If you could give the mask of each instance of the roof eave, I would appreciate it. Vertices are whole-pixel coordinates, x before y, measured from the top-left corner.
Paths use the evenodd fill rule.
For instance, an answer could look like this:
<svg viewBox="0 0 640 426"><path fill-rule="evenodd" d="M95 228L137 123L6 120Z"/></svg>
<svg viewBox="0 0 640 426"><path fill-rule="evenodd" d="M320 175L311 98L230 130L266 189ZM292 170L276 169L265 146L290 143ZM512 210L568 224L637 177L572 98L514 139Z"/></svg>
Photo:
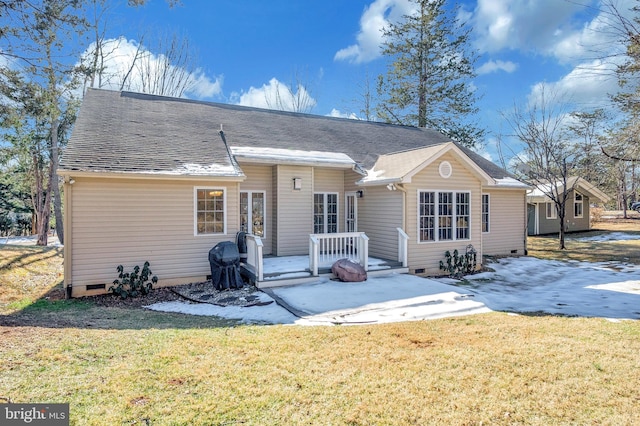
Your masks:
<svg viewBox="0 0 640 426"><path fill-rule="evenodd" d="M234 175L190 174L180 174L164 173L160 172L156 173L127 172L101 171L86 171L63 169L58 169L57 174L62 177L75 178L81 177L98 178L133 179L160 180L190 180L240 182L244 181L247 177L243 173Z"/></svg>

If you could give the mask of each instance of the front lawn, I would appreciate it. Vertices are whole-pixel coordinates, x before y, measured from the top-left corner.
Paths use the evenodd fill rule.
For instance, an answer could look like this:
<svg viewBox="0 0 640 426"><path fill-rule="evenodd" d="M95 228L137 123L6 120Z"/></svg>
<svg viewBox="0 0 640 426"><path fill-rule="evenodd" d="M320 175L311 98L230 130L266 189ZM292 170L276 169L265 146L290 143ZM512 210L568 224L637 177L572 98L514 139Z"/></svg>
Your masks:
<svg viewBox="0 0 640 426"><path fill-rule="evenodd" d="M611 322L604 319L514 315L495 313L437 320L365 326L308 327L292 326L247 326L216 318L151 312L131 304L99 304L92 300L62 300L59 273L62 260L58 249L0 246L0 402L70 402L72 425L234 425L333 424L337 425L378 424L603 424L628 425L640 423L638 383L640 379L640 321ZM627 255L618 249L604 252L598 260L611 260L608 255L633 256L640 248L635 242ZM33 277L41 273L48 279L21 286L15 277ZM530 250L544 251L543 238L530 240ZM579 256L593 256L586 247L582 251ZM599 253L600 243L590 250ZM568 252L559 257L578 256Z"/></svg>

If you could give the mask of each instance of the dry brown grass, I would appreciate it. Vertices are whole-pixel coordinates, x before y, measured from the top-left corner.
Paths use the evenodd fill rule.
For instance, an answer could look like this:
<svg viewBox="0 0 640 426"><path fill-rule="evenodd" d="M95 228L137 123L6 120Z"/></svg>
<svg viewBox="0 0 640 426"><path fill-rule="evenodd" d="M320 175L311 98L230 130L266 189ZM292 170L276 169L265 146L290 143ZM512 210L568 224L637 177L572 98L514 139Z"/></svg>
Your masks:
<svg viewBox="0 0 640 426"><path fill-rule="evenodd" d="M3 363L0 369L0 395L16 401L51 401L70 402L74 424L142 424L146 418L154 425L257 424L340 424L592 424L633 425L640 421L638 385L640 381L640 328L637 322L610 323L604 320L514 316L495 313L464 318L358 327L244 327L195 330L159 329L127 330L53 329L38 327L0 328Z"/></svg>
<svg viewBox="0 0 640 426"><path fill-rule="evenodd" d="M558 247L558 235L529 237L527 245L529 255L544 259L573 260L598 262L596 261L616 261L640 264L640 240L601 242L578 241L574 239L585 236L592 236L610 232L625 232L640 235L640 218L636 219L622 219L604 220L593 225L593 230L588 232L568 234L565 241L566 249L561 251Z"/></svg>
<svg viewBox="0 0 640 426"><path fill-rule="evenodd" d="M0 315L14 312L43 297L58 298L63 296L62 288L63 276L62 264L63 260L62 253L62 248L52 247L17 246L5 245L0 247Z"/></svg>

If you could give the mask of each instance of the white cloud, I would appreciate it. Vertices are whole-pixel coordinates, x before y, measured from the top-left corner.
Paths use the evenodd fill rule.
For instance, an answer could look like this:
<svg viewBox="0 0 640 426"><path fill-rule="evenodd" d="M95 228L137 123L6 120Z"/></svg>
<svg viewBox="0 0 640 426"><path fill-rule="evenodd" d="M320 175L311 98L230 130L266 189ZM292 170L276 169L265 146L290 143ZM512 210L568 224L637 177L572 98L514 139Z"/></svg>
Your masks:
<svg viewBox="0 0 640 426"><path fill-rule="evenodd" d="M511 73L515 71L517 67L517 64L511 61L493 60L489 60L479 67L476 71L479 75L488 74L499 71L503 71L509 73Z"/></svg>
<svg viewBox="0 0 640 426"><path fill-rule="evenodd" d="M163 55L151 52L134 41L122 37L115 39L109 39L104 42L103 50L105 58L103 66L104 70L101 77L97 78L92 86L106 89L117 90L121 89L142 92L149 92L148 84L143 76L146 73L152 73L162 69L167 58ZM208 77L201 68L191 71L171 65L169 67L175 75L179 75L186 83L187 88L184 94L198 99L215 97L222 93L223 76ZM85 61L89 62L95 45L93 43L83 54ZM144 62L139 62L137 66L133 66L136 55L145 57ZM128 84L121 85L126 76Z"/></svg>
<svg viewBox="0 0 640 426"><path fill-rule="evenodd" d="M202 70L199 69L191 74L192 78L192 86L188 93L194 95L197 99L212 98L222 93L223 76L221 75L212 80L207 76L205 74Z"/></svg>
<svg viewBox="0 0 640 426"><path fill-rule="evenodd" d="M262 87L256 88L252 86L248 91L240 94L234 93L231 97L238 105L280 110L303 112L307 111L315 106L317 102L302 85L298 86L295 91L290 87L280 82L276 78L272 78L268 84L263 84Z"/></svg>
<svg viewBox="0 0 640 426"><path fill-rule="evenodd" d="M412 14L414 5L408 0L376 0L367 7L366 7L360 19L360 29L356 37L356 43L340 50L334 55L334 60L344 60L355 63L359 63L368 62L380 56L380 49L383 39L383 29L387 26L389 22L398 22L402 16Z"/></svg>
<svg viewBox="0 0 640 426"><path fill-rule="evenodd" d="M477 5L473 13L473 23L478 36L477 43L482 52L495 52L505 49L547 51L553 47L565 32L573 30L568 23L572 22L570 18L580 11L584 11L584 6L580 5L575 2L552 0L478 0Z"/></svg>
<svg viewBox="0 0 640 426"><path fill-rule="evenodd" d="M529 97L529 105L540 104L541 98L543 91L548 95L550 93L556 93L560 97L562 102L589 108L606 107L611 104L608 95L617 92L619 88L616 80L613 74L613 64L604 62L601 60L594 60L590 62L586 62L575 68L569 73L559 80L555 82L545 83L538 83L532 87Z"/></svg>
<svg viewBox="0 0 640 426"><path fill-rule="evenodd" d="M335 108L334 107L328 115L327 113L327 116L339 118L345 118L357 120L361 120L360 119L356 114L352 112L350 113L346 112L344 113L339 110Z"/></svg>

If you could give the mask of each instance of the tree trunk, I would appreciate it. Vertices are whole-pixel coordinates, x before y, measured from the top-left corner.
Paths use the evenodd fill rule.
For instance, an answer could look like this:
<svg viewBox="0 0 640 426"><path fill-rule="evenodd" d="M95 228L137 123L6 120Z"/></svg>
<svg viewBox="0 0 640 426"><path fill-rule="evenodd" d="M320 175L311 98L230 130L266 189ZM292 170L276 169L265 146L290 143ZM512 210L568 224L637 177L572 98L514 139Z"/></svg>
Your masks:
<svg viewBox="0 0 640 426"><path fill-rule="evenodd" d="M558 248L561 250L565 250L566 249L565 242L565 218L566 214L565 205L560 205L558 211L558 217L560 225L559 234L559 244Z"/></svg>
<svg viewBox="0 0 640 426"><path fill-rule="evenodd" d="M60 186L58 177L56 173L58 166L59 159L58 146L58 139L59 119L53 118L51 126L51 162L52 174L50 178L50 185L53 191L54 201L54 210L56 231L60 244L64 244L64 232L62 208L62 204L60 194Z"/></svg>
<svg viewBox="0 0 640 426"><path fill-rule="evenodd" d="M38 235L37 244L39 246L47 246L48 242L48 235L51 204L51 180L53 170L51 164L49 166L49 180L47 183L47 189L44 188L44 175L38 164L39 164L37 154L34 154L33 158L35 170L34 176L35 178L35 190L33 196L33 203L36 216L36 227Z"/></svg>

